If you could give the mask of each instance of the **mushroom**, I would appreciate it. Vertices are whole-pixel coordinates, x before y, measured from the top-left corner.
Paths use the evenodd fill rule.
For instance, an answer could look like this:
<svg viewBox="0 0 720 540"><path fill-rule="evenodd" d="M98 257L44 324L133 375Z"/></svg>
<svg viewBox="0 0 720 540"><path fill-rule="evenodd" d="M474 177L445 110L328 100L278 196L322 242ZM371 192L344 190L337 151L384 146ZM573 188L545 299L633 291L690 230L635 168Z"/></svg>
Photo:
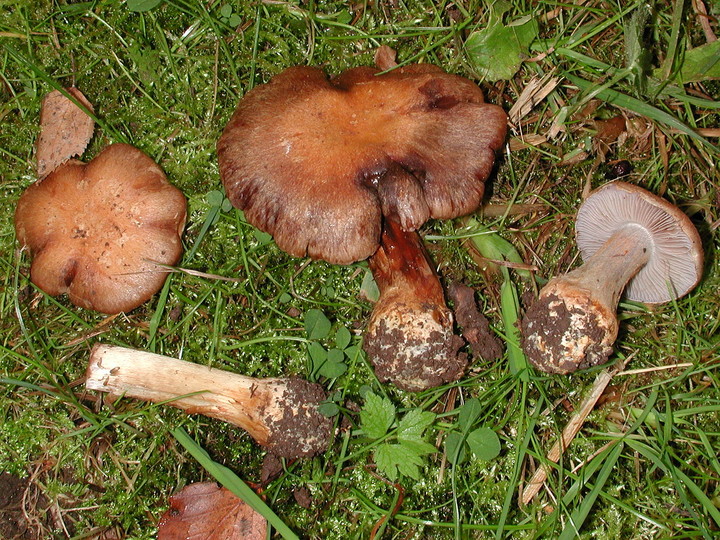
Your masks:
<svg viewBox="0 0 720 540"><path fill-rule="evenodd" d="M317 406L327 398L320 385L297 378L276 378L258 379L181 360L147 352L120 347L98 344L92 349L86 374L86 388L160 404L166 403L190 413L198 413L228 422L245 430L260 444L279 457L294 458L311 456L326 449L330 439L332 424L331 420L320 413Z"/></svg>
<svg viewBox="0 0 720 540"><path fill-rule="evenodd" d="M373 314L365 346L380 378L410 390L420 390L459 378L467 360L457 355L458 343L452 332L453 317L446 306L441 285L424 252L416 230L430 218L449 219L475 211L481 203L485 183L506 133L506 115L500 107L484 103L482 91L472 82L431 65L414 65L381 74L369 67L351 69L331 80L317 67L292 67L247 93L238 106L218 143L219 171L229 198L251 224L273 235L278 246L292 255L345 264L369 258L382 294ZM417 364L408 370L408 361Z"/></svg>
<svg viewBox="0 0 720 540"><path fill-rule="evenodd" d="M701 280L703 255L699 234L688 217L672 204L639 187L620 181L615 181L604 185L590 194L579 209L575 225L576 239L584 264L563 276L552 279L540 292L539 298L528 310L522 322L523 345L528 358L538 369L551 373L565 374L604 363L609 356L618 333L617 306L623 291L629 300L653 304L665 303L688 293Z"/></svg>
<svg viewBox="0 0 720 540"><path fill-rule="evenodd" d="M143 303L159 290L167 277L167 270L157 264L174 265L182 254L181 233L186 221L186 201L182 193L168 182L161 168L143 152L127 144L114 144L107 147L88 164L73 159L58 167L44 179L30 186L20 197L15 214L15 231L20 244L28 248L32 257L31 282L50 295L68 294L71 302L78 306L110 314L131 310Z"/></svg>

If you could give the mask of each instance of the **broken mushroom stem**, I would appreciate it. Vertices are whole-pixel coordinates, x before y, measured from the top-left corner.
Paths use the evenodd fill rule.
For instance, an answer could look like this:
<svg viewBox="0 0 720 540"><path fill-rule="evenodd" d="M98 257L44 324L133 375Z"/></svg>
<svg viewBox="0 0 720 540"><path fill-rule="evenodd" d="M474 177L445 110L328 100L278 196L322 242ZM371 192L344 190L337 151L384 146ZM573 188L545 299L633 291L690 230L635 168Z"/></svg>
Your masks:
<svg viewBox="0 0 720 540"><path fill-rule="evenodd" d="M157 403L166 403L190 413L198 413L228 422L245 430L261 445L280 457L295 458L311 456L325 450L330 440L331 420L319 413L318 406L327 396L319 385L297 378L278 378L258 379L147 352L114 346L96 345L92 350L86 375L86 388Z"/></svg>
<svg viewBox="0 0 720 540"><path fill-rule="evenodd" d="M453 316L445 301L443 289L437 275L431 266L419 235L414 231L405 231L395 220L385 219L380 248L369 260L369 265L380 291L380 297L372 312L364 341L364 347L375 368L375 373L381 381L390 381L403 390L419 391L458 379L462 375L467 363L466 356L457 352L464 343L462 339L453 333Z"/></svg>
<svg viewBox="0 0 720 540"><path fill-rule="evenodd" d="M570 294L586 298L587 302L611 313L614 317L620 297L630 279L648 262L652 248L652 240L647 231L633 224L629 224L615 232L592 257L579 268L554 280L554 287L566 290Z"/></svg>

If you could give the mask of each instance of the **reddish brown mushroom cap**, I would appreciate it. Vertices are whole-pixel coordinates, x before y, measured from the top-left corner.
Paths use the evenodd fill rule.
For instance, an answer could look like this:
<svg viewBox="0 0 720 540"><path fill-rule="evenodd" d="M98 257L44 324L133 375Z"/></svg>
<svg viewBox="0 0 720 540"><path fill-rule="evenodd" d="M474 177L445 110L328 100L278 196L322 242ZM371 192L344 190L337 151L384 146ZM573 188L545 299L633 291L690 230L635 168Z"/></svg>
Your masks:
<svg viewBox="0 0 720 540"><path fill-rule="evenodd" d="M500 107L484 103L482 92L473 82L430 65L417 65L380 75L374 68L356 68L330 80L319 68L292 67L249 92L241 101L217 145L221 176L231 202L243 210L249 222L273 235L280 248L295 256L307 256L343 264L366 258L377 250L381 228L381 214L398 221L405 230L415 230L430 217L445 219L473 212L481 202L485 181L492 167L496 150L504 143L507 117ZM386 175L387 171L398 166L412 174Z"/></svg>
<svg viewBox="0 0 720 540"><path fill-rule="evenodd" d="M73 160L59 167L42 181L30 186L19 200L15 215L16 234L20 243L28 248L32 256L31 279L39 288L52 295L67 293L74 304L106 313L116 313L133 309L149 299L164 283L168 272L154 263L172 265L178 261L182 252L180 236L186 220L186 201L181 192L169 183L159 166L140 150L125 144L116 144L107 147L88 164Z"/></svg>

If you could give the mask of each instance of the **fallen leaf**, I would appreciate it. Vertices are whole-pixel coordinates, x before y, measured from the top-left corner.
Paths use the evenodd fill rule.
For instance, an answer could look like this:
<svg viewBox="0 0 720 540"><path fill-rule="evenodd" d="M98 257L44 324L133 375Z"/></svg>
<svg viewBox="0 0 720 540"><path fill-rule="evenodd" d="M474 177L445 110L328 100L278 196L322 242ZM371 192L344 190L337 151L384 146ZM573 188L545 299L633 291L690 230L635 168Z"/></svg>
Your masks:
<svg viewBox="0 0 720 540"><path fill-rule="evenodd" d="M596 135L594 136L599 140L606 144L610 144L616 141L626 129L626 124L625 119L619 115L606 120L600 120L602 119L595 120Z"/></svg>
<svg viewBox="0 0 720 540"><path fill-rule="evenodd" d="M57 89L44 96L42 104L40 118L40 133L37 143L37 167L38 179L41 180L72 157L81 155L87 146L94 132L94 120L84 111ZM94 112L93 107L81 92L76 88L72 87L65 90L90 111Z"/></svg>
<svg viewBox="0 0 720 540"><path fill-rule="evenodd" d="M170 497L170 508L161 518L158 528L158 540L244 540L265 539L267 534L267 522L262 516L226 488L218 486L215 482L189 484L175 495Z"/></svg>
<svg viewBox="0 0 720 540"><path fill-rule="evenodd" d="M384 71L395 67L398 65L396 61L396 51L387 45L381 45L376 51L374 57L374 63L380 70Z"/></svg>
<svg viewBox="0 0 720 540"><path fill-rule="evenodd" d="M529 54L529 46L538 35L539 29L537 21L530 16L523 17L504 25L502 21L503 16L511 7L510 2L498 1L491 4L488 24L485 28L471 33L466 42L465 47L469 57L481 76L490 81L496 81L502 79L510 79L518 70L524 59Z"/></svg>

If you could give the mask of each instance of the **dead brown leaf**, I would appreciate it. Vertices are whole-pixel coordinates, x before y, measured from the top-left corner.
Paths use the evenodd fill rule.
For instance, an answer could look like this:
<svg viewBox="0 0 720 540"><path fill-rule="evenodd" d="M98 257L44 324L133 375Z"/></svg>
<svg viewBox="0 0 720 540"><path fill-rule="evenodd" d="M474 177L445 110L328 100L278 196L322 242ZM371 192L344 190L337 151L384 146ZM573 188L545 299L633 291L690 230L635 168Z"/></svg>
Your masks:
<svg viewBox="0 0 720 540"><path fill-rule="evenodd" d="M41 180L55 169L73 157L81 155L84 151L93 135L94 129L94 120L85 112L58 90L54 90L45 96L42 103L40 118L40 133L37 143L37 169L38 179ZM92 105L76 87L65 89L89 110L94 113Z"/></svg>
<svg viewBox="0 0 720 540"><path fill-rule="evenodd" d="M595 120L596 133L595 138L608 145L614 142L625 132L626 124L624 117L620 115L618 115L606 120L599 119Z"/></svg>
<svg viewBox="0 0 720 540"><path fill-rule="evenodd" d="M396 57L396 51L387 45L381 45L376 51L374 57L374 63L380 70L384 71L397 66Z"/></svg>
<svg viewBox="0 0 720 540"><path fill-rule="evenodd" d="M267 522L261 515L227 489L219 486L214 482L189 484L175 495L170 497L170 508L161 518L158 528L158 540L246 540L265 539L267 534Z"/></svg>

